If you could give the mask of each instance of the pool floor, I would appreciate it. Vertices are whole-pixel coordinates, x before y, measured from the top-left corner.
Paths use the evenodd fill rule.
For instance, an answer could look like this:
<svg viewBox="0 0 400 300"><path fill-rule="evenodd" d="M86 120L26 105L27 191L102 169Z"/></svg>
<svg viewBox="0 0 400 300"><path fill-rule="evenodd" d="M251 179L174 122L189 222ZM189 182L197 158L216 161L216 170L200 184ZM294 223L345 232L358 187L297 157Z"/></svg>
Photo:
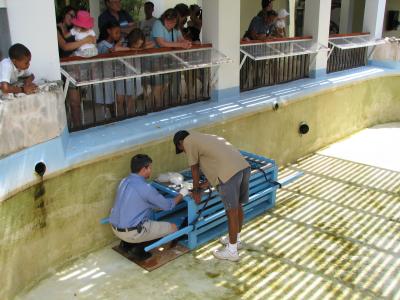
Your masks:
<svg viewBox="0 0 400 300"><path fill-rule="evenodd" d="M112 245L78 260L59 270L29 291L20 295L18 299L200 299L393 299L400 299L400 123L392 123L369 128L300 160L281 171L281 177L301 169L305 174L301 179L279 191L276 207L265 215L246 224L241 235L246 247L240 253L241 259L239 263L220 261L213 258L211 251L221 246L216 240L201 248L183 256L152 272L147 272L112 250Z"/></svg>

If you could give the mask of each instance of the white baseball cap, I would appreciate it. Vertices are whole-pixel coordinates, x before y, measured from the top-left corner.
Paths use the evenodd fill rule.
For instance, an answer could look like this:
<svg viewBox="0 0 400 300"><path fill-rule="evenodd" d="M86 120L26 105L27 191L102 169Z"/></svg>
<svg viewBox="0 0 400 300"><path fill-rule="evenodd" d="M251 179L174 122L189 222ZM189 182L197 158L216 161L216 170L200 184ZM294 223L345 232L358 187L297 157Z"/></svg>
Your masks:
<svg viewBox="0 0 400 300"><path fill-rule="evenodd" d="M279 10L278 14L278 18L284 18L290 15L286 10L287 9L283 9Z"/></svg>

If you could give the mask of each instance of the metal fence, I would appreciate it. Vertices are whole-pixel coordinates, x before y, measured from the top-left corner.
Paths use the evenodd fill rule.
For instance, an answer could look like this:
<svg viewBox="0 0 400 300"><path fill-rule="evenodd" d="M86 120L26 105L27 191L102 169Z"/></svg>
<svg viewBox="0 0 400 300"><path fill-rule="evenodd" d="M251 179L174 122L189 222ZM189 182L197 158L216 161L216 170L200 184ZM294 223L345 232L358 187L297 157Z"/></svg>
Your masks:
<svg viewBox="0 0 400 300"><path fill-rule="evenodd" d="M332 52L329 57L327 67L327 72L330 73L359 67L367 65L367 58L368 58L367 54L368 48L364 47L348 49L341 49L336 47L332 47L332 44L330 47Z"/></svg>
<svg viewBox="0 0 400 300"><path fill-rule="evenodd" d="M309 53L304 55L299 55L286 57L261 60L256 60L246 59L240 71L240 90L243 91L254 89L261 87L270 86L291 81L297 80L302 78L309 77L309 69L310 57ZM241 53L241 61L243 58L245 54Z"/></svg>
<svg viewBox="0 0 400 300"><path fill-rule="evenodd" d="M141 115L157 111L164 110L171 107L189 104L210 99L211 72L210 68L198 69L131 79L113 81L75 88L70 86L67 93L66 102L68 125L70 131L76 131Z"/></svg>

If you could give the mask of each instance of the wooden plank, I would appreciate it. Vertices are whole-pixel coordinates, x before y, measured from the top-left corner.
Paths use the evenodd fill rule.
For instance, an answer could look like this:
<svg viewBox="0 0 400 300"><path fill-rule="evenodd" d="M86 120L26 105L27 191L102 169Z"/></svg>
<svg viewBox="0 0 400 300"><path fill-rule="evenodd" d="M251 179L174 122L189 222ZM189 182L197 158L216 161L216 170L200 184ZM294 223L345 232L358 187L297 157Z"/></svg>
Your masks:
<svg viewBox="0 0 400 300"><path fill-rule="evenodd" d="M142 268L150 272L164 265L185 254L189 252L190 250L182 245L173 242L161 247L157 248L150 251L152 255L149 259L141 260L134 256L131 252L127 252L121 249L119 245L111 248L132 262L136 264Z"/></svg>

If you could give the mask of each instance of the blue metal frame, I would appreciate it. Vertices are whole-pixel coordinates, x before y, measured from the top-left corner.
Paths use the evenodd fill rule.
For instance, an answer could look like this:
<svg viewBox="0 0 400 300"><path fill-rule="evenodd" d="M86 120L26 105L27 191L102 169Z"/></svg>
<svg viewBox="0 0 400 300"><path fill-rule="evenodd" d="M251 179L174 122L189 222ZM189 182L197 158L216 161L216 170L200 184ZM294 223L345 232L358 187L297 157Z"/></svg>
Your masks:
<svg viewBox="0 0 400 300"><path fill-rule="evenodd" d="M190 196L186 196L183 201L176 206L173 210L156 212L154 215L154 220L166 221L180 225L186 217L188 221L188 225L173 233L166 236L146 247L144 251L149 251L178 238L182 244L190 249L194 249L203 244L223 234L227 231L227 217L218 192L213 188L212 193L206 208L202 211L196 223L192 225L193 222L197 217L199 210L203 208L208 197L207 193L202 195L201 203L197 205ZM303 174L299 172L289 176L279 181L277 179L278 173L278 169L274 160L258 155L241 150L241 153L249 163L252 168L249 184L249 202L243 205L244 215L245 222L264 213L269 209L275 206L276 198L276 190L282 186L291 183ZM152 185L162 194L174 197L178 194L178 190L154 181ZM191 180L191 175L190 171L186 170L181 172L186 180ZM101 220L102 225L108 222L107 218ZM264 174L260 169L264 170Z"/></svg>
<svg viewBox="0 0 400 300"><path fill-rule="evenodd" d="M156 218L156 220L172 221L176 220L176 215L180 215L181 219L188 217L188 225L174 233L169 235L146 247L145 250L149 251L177 238L181 238L181 243L190 249L194 249L203 244L221 235L227 231L227 227L226 223L227 217L219 195L215 189L212 194L207 206L201 213L198 220L194 226L190 224L196 219L198 212L203 206L208 197L207 193L202 196L201 202L198 206L190 196L184 198L184 207L177 207L173 210L168 212L163 212L162 218ZM275 206L276 198L276 190L281 186L291 183L304 174L296 173L278 182L277 178L278 174L278 169L274 160L258 155L244 151L240 151L252 167L252 171L249 184L249 202L243 205L244 217L246 221L265 213L269 209ZM153 186L163 193L173 196L177 195L178 191L154 181ZM182 174L187 179L191 179L190 171L182 171ZM263 173L257 168L262 168L267 176L268 181L266 181ZM182 208L187 210L182 214Z"/></svg>

